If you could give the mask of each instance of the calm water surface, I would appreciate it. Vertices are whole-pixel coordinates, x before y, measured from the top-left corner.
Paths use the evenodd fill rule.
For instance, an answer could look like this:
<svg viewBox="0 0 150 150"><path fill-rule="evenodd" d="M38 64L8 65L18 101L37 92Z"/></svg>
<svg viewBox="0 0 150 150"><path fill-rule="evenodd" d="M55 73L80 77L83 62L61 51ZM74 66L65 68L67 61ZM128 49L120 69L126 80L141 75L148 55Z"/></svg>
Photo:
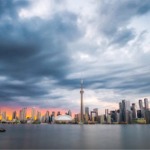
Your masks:
<svg viewBox="0 0 150 150"><path fill-rule="evenodd" d="M4 127L7 131L4 133L0 133L0 149L29 149L27 148L34 149L61 149L150 149L150 125L47 125L49 124L43 125L6 125L1 125L0 123L0 127Z"/></svg>

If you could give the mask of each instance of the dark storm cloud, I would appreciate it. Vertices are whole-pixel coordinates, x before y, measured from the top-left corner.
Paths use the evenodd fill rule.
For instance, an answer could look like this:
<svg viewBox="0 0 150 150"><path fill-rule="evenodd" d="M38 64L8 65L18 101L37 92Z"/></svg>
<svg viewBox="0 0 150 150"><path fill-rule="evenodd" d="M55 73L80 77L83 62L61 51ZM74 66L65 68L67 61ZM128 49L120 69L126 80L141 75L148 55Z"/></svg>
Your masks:
<svg viewBox="0 0 150 150"><path fill-rule="evenodd" d="M76 38L80 35L77 25L77 17L74 13L64 11L64 12L54 14L53 18L48 20L44 20L36 17L28 20L22 20L17 17L17 9L27 5L26 1L18 2L20 1L11 1L7 0L5 1L1 1L1 17L5 17L7 15L14 19L9 21L3 20L0 25L0 75L5 77L8 79L2 84L0 84L0 101L10 100L14 97L28 97L32 98L43 97L47 94L49 89L41 85L35 84L40 82L45 77L50 78L48 79L62 80L64 79L69 70L70 58L68 51L67 43L77 39ZM16 80L22 81L24 82L20 85L9 83ZM53 96L53 95L48 98L56 99L60 96ZM7 8L9 6L10 10Z"/></svg>
<svg viewBox="0 0 150 150"><path fill-rule="evenodd" d="M119 93L136 91L137 94L141 92L147 94L149 93L150 77L148 76L150 68L144 70L142 69L145 64L137 67L131 62L126 64L127 60L123 60L124 63L117 65L106 58L105 52L111 57L111 51L109 55L109 46L116 45L116 60L122 62L123 57L120 58L119 48L125 49L126 44L137 37L136 29L128 27L132 18L141 16L150 11L150 0L144 0L142 3L140 0L106 1L102 1L98 11L99 18L95 21L99 30L98 35L101 38L106 37L108 41L108 44L101 53L99 45L93 45L92 41L86 41L85 36L82 30L82 26L79 27L81 16L66 10L56 12L45 19L39 17L19 18L18 11L31 5L31 1L23 0L0 0L0 79L0 102L12 102L12 101L24 106L33 105L44 107L77 107L77 102L73 106L69 106L70 102L70 99L74 99L73 96L69 98L62 92L64 88L69 94L72 90L80 88L80 76L76 77L68 78L69 75L75 74L81 72L86 72L84 85L85 89L91 89L95 91L98 89L115 90L119 91ZM94 62L87 61L79 58L73 59L73 56L79 52L87 54L91 53L92 58L94 58ZM79 42L79 49L74 48L76 40ZM149 63L148 52L145 56L147 65ZM80 45L79 38L86 42ZM88 27L85 25L85 31ZM139 69L142 74L138 73ZM59 0L55 3L61 2ZM110 63L106 64L108 60Z"/></svg>
<svg viewBox="0 0 150 150"><path fill-rule="evenodd" d="M99 11L100 22L99 27L100 32L101 32L107 37L112 40L109 41L114 44L115 43L122 46L122 44L126 44L127 43L131 40L135 38L135 35L132 33L134 32L133 29L127 28L126 29L127 24L129 24L132 18L140 16L145 14L149 12L150 10L150 2L149 0L145 0L141 2L141 0L132 0L134 1L128 0L124 0L120 1L114 0L110 2L110 1L103 0L102 2L101 0L101 4L98 11ZM120 39L119 41L117 40ZM112 41L114 42L111 42Z"/></svg>
<svg viewBox="0 0 150 150"><path fill-rule="evenodd" d="M34 84L25 83L19 84L15 83L15 84L14 84L5 83L1 84L1 91L0 98L2 93L2 96L4 92L8 97L8 95L13 97L18 96L24 96L31 97L29 96L34 97L39 97L40 95L49 94L45 91L46 90L38 87Z"/></svg>
<svg viewBox="0 0 150 150"><path fill-rule="evenodd" d="M11 28L7 29L7 23L0 26L2 30L1 31L0 53L1 63L5 65L2 68L2 72L7 74L11 76L13 75L18 78L34 77L34 75L39 76L46 76L50 75L54 77L58 77L63 78L66 73L67 69L68 62L70 58L67 52L67 42L75 39L78 35L78 30L76 24L76 19L75 15L67 13L63 13L59 16L57 13L53 19L46 22L38 18L36 18L29 22L18 22L14 24L10 24ZM38 24L37 27L33 28ZM10 69L12 71L9 73Z"/></svg>
<svg viewBox="0 0 150 150"><path fill-rule="evenodd" d="M12 17L17 17L18 15L17 11L22 7L24 7L28 6L28 4L29 0L20 0L22 1L18 0L0 0L0 18L2 19L4 17L9 17L14 16Z"/></svg>

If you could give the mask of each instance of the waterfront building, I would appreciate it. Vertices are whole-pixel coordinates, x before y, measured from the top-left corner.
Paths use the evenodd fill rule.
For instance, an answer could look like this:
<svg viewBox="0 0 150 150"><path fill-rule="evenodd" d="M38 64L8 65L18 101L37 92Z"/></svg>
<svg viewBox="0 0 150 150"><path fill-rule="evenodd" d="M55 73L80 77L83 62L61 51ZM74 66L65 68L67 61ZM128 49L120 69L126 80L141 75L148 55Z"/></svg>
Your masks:
<svg viewBox="0 0 150 150"><path fill-rule="evenodd" d="M136 119L137 117L137 113L136 104L134 103L132 103L132 108L131 106L132 114L132 119Z"/></svg>
<svg viewBox="0 0 150 150"><path fill-rule="evenodd" d="M85 107L85 121L88 122L89 120L89 107Z"/></svg>
<svg viewBox="0 0 150 150"><path fill-rule="evenodd" d="M61 115L60 111L58 111L57 114L57 116Z"/></svg>
<svg viewBox="0 0 150 150"><path fill-rule="evenodd" d="M7 117L6 112L3 112L1 113L2 117L2 121L7 121Z"/></svg>
<svg viewBox="0 0 150 150"><path fill-rule="evenodd" d="M142 115L142 114L141 110L137 110L137 118L143 118Z"/></svg>
<svg viewBox="0 0 150 150"><path fill-rule="evenodd" d="M140 98L139 103L139 107L141 111L143 108L143 102Z"/></svg>
<svg viewBox="0 0 150 150"><path fill-rule="evenodd" d="M115 122L116 122L115 113L115 111L110 111L111 119L112 119L112 123Z"/></svg>
<svg viewBox="0 0 150 150"><path fill-rule="evenodd" d="M75 123L81 122L80 121L80 116L82 115L79 114L75 114Z"/></svg>
<svg viewBox="0 0 150 150"><path fill-rule="evenodd" d="M37 111L37 113L36 120L41 121L41 112Z"/></svg>
<svg viewBox="0 0 150 150"><path fill-rule="evenodd" d="M117 110L113 111L110 112L111 118L112 123L118 123L119 121L119 114Z"/></svg>
<svg viewBox="0 0 150 150"><path fill-rule="evenodd" d="M105 109L105 122L107 122L107 119L109 118L107 118L109 114L109 109Z"/></svg>
<svg viewBox="0 0 150 150"><path fill-rule="evenodd" d="M119 103L120 111L120 122L126 123L130 123L131 121L131 115L130 102L125 100L122 100L122 103Z"/></svg>
<svg viewBox="0 0 150 150"><path fill-rule="evenodd" d="M107 117L109 113L109 109L105 109L105 116Z"/></svg>
<svg viewBox="0 0 150 150"><path fill-rule="evenodd" d="M88 117L89 115L89 107L85 107L85 115L86 113Z"/></svg>
<svg viewBox="0 0 150 150"><path fill-rule="evenodd" d="M90 115L91 121L98 121L98 108L94 108L92 112L91 110L91 117ZM94 115L93 116L93 114L94 114Z"/></svg>
<svg viewBox="0 0 150 150"><path fill-rule="evenodd" d="M43 115L41 121L43 123L45 123L45 115Z"/></svg>
<svg viewBox="0 0 150 150"><path fill-rule="evenodd" d="M49 117L50 115L49 111L46 111L45 118L45 122L47 123L51 122L50 121Z"/></svg>
<svg viewBox="0 0 150 150"><path fill-rule="evenodd" d="M119 123L119 114L120 116L119 112L120 111L115 111L115 122Z"/></svg>
<svg viewBox="0 0 150 150"><path fill-rule="evenodd" d="M145 112L145 119L147 124L150 124L150 111L146 109Z"/></svg>
<svg viewBox="0 0 150 150"><path fill-rule="evenodd" d="M12 116L12 120L16 120L17 118L17 112L15 111L13 111Z"/></svg>
<svg viewBox="0 0 150 150"><path fill-rule="evenodd" d="M141 111L141 118L145 118L145 113L143 105L143 102L140 98L139 103L139 107Z"/></svg>
<svg viewBox="0 0 150 150"><path fill-rule="evenodd" d="M98 121L98 108L94 108L93 110L95 113L95 121Z"/></svg>
<svg viewBox="0 0 150 150"><path fill-rule="evenodd" d="M36 115L36 111L34 107L33 107L31 111L31 118L34 122Z"/></svg>
<svg viewBox="0 0 150 150"><path fill-rule="evenodd" d="M53 124L55 121L55 115L54 117L52 114L50 122L51 121Z"/></svg>
<svg viewBox="0 0 150 150"><path fill-rule="evenodd" d="M106 123L109 124L111 124L111 115L109 114L108 113Z"/></svg>
<svg viewBox="0 0 150 150"><path fill-rule="evenodd" d="M69 117L70 116L72 116L72 113L70 109L68 112Z"/></svg>
<svg viewBox="0 0 150 150"><path fill-rule="evenodd" d="M84 117L85 122L87 123L89 120L89 115L87 114L85 114Z"/></svg>
<svg viewBox="0 0 150 150"><path fill-rule="evenodd" d="M104 124L105 122L105 121L104 117L105 119L104 115L100 115L99 118L99 122L100 124Z"/></svg>
<svg viewBox="0 0 150 150"><path fill-rule="evenodd" d="M22 108L24 109L20 110L20 114L19 115L20 121L26 121L27 108Z"/></svg>
<svg viewBox="0 0 150 150"><path fill-rule="evenodd" d="M20 121L23 120L22 117L23 119L22 114L22 110L20 110L19 113L19 119Z"/></svg>
<svg viewBox="0 0 150 150"><path fill-rule="evenodd" d="M123 122L123 116L122 118L123 114L123 107L122 109L123 105L122 107L122 102L119 102L119 122Z"/></svg>
<svg viewBox="0 0 150 150"><path fill-rule="evenodd" d="M54 120L55 120L56 123L70 123L74 120L73 119L70 115L58 115L60 116L56 116Z"/></svg>
<svg viewBox="0 0 150 150"><path fill-rule="evenodd" d="M53 110L52 115L54 118L55 116L55 112Z"/></svg>
<svg viewBox="0 0 150 150"><path fill-rule="evenodd" d="M133 119L132 116L132 112L130 111L128 111L128 117L129 115L128 123L131 124Z"/></svg>

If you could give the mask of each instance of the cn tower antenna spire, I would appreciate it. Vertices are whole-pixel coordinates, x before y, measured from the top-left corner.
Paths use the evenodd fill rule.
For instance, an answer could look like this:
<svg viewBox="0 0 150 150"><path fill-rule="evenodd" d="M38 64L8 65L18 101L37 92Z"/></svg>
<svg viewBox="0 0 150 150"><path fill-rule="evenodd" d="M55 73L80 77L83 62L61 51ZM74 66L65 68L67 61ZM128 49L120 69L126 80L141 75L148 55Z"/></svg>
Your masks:
<svg viewBox="0 0 150 150"><path fill-rule="evenodd" d="M80 84L81 82L81 89L83 89L83 80L82 78Z"/></svg>

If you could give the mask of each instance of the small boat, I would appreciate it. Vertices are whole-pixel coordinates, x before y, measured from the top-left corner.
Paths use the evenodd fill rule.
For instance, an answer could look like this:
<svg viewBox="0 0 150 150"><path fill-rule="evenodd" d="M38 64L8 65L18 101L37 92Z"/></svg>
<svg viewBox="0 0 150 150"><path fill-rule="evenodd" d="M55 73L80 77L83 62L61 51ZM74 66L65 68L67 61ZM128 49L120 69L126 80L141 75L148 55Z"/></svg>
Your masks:
<svg viewBox="0 0 150 150"><path fill-rule="evenodd" d="M0 128L0 132L5 132L6 130L4 128Z"/></svg>

